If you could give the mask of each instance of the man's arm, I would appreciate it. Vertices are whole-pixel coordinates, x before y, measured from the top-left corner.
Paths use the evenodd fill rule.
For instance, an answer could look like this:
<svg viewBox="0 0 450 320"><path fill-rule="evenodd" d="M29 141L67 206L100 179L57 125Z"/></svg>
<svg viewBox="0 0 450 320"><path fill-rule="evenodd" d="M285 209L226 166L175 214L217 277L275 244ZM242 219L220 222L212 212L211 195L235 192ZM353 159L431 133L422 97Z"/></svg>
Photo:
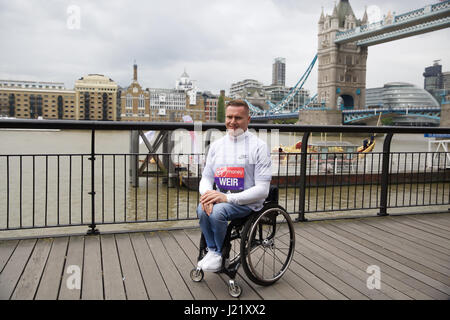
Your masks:
<svg viewBox="0 0 450 320"><path fill-rule="evenodd" d="M213 158L214 150L213 145L211 145L208 153L206 162L205 167L202 173L202 177L199 184L200 202L204 211L209 215L211 214L213 204L207 204L204 199L204 195L213 192L214 178L214 174L212 165L213 163Z"/></svg>
<svg viewBox="0 0 450 320"><path fill-rule="evenodd" d="M213 189L214 180L209 178L209 177L202 176L202 178L199 184L199 193L202 195L206 193L208 191Z"/></svg>
<svg viewBox="0 0 450 320"><path fill-rule="evenodd" d="M270 187L270 181L262 180L259 181L255 181L255 186L243 191L238 193L226 194L227 202L228 202L240 205L244 205L253 203L258 201L262 199L266 199L269 193Z"/></svg>

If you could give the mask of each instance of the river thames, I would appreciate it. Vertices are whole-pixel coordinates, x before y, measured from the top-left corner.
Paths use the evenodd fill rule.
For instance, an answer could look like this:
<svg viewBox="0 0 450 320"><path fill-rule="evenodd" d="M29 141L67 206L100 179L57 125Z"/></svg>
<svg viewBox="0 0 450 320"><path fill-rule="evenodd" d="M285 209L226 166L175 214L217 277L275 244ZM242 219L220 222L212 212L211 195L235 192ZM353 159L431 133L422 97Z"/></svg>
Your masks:
<svg viewBox="0 0 450 320"><path fill-rule="evenodd" d="M89 223L91 215L91 177L91 162L89 158L91 150L91 131L73 130L0 130L0 229L28 228L34 226L57 226ZM131 187L129 174L130 131L97 131L95 148L96 156L95 166L96 220L105 223L141 221L188 219L195 219L198 200L198 191L189 191L180 184L169 188L162 172L156 177L139 177L139 188ZM346 186L322 188L308 188L306 210L313 212L308 217L320 217L340 214L331 212L319 213L321 207L327 210L341 208L348 196L353 204L371 201L375 210L378 193L378 186L369 185L356 188ZM428 139L421 134L399 134L394 136L391 147L391 152L428 152ZM284 146L293 145L302 138L300 133L259 134L273 148L280 144ZM298 188L280 188L280 203L290 212L296 212L298 205ZM346 141L359 146L365 136L338 136L327 136L326 141ZM402 186L404 193L412 197L422 193L427 194L432 186L425 186L421 189L414 189L413 185ZM186 153L193 151L184 140L175 138L176 143L174 151ZM440 184L430 197L441 198L441 192L448 193L448 184ZM188 222L165 222L161 226L180 226L197 224L196 220ZM383 143L383 136L378 136L373 154L379 156ZM144 143L140 143L141 164L148 151ZM325 135L314 135L309 142L325 141ZM334 204L331 195L340 192L339 203ZM215 132L213 141L224 133ZM355 209L352 203L349 208L347 199L347 209ZM180 160L180 156L172 156L174 160ZM127 229L136 227L127 224Z"/></svg>

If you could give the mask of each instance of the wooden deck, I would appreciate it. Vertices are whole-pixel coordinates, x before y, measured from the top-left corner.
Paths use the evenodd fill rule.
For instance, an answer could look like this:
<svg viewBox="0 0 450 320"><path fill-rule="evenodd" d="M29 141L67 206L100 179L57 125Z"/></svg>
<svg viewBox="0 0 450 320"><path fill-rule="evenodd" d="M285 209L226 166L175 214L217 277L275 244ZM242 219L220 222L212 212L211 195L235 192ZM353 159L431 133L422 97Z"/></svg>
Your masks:
<svg viewBox="0 0 450 320"><path fill-rule="evenodd" d="M260 287L249 281L241 268L237 280L243 289L242 299L450 299L450 214L429 214L423 215L393 216L300 223L296 223L296 252L289 270L280 281L269 287ZM0 299L212 299L233 299L228 295L227 276L207 273L201 283L193 283L188 274L196 263L199 229L140 233L106 234L98 236L80 236L0 241ZM373 265L378 266L381 273L381 289L369 289L366 282L371 275L366 268ZM67 283L75 285L72 266L78 266L81 273L81 288L70 289Z"/></svg>

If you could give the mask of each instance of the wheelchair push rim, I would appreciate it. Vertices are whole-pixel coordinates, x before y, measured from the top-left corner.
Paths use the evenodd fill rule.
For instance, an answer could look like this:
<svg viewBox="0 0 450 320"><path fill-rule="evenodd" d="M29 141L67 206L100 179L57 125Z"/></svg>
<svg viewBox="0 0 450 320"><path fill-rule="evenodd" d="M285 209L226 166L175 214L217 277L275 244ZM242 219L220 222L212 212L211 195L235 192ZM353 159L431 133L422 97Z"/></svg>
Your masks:
<svg viewBox="0 0 450 320"><path fill-rule="evenodd" d="M242 265L246 274L251 280L257 284L265 286L270 285L279 280L287 270L292 260L295 247L295 233L292 221L288 213L283 209L279 207L274 207L266 210L256 217L253 221L246 226L247 230L243 232L245 240L241 241L241 253L246 252L242 256Z"/></svg>

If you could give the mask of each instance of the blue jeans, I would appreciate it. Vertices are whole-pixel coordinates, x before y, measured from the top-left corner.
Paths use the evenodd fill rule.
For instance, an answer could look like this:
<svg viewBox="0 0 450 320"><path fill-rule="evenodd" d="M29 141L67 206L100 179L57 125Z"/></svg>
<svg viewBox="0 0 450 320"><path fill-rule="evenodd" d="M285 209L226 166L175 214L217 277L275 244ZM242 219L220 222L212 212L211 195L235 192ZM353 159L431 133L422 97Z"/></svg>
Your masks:
<svg viewBox="0 0 450 320"><path fill-rule="evenodd" d="M199 223L207 245L208 249L221 253L223 244L225 238L228 225L228 221L235 219L242 218L248 215L252 212L252 209L244 205L238 205L230 203L218 203L213 206L212 213L208 216L206 212L202 208L200 203L197 209L197 213L200 220Z"/></svg>

